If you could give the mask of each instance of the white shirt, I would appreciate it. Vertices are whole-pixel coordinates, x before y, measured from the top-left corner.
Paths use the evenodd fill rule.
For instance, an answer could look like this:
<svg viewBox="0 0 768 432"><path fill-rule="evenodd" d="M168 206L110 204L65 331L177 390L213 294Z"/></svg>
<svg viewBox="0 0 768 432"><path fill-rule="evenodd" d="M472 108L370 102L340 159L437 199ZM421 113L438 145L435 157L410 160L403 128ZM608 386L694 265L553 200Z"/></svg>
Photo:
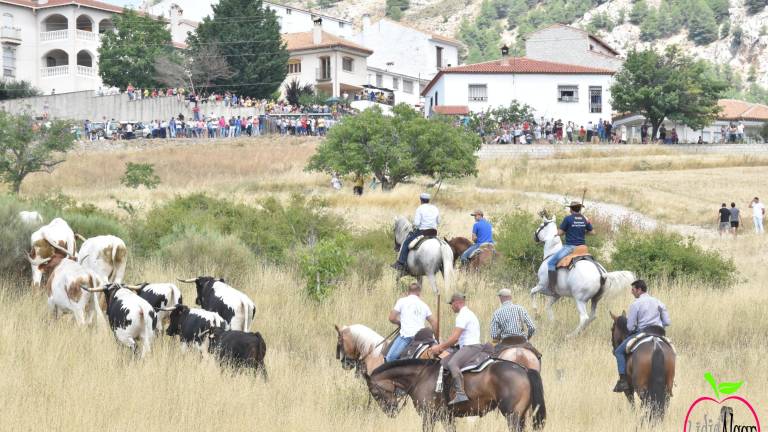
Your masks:
<svg viewBox="0 0 768 432"><path fill-rule="evenodd" d="M478 317L464 305L457 315L455 327L463 329L458 341L459 346L462 347L468 345L480 344L480 327Z"/></svg>
<svg viewBox="0 0 768 432"><path fill-rule="evenodd" d="M431 311L427 304L417 296L412 294L397 300L394 310L400 314L400 335L403 337L412 337L420 330L424 327L424 322L426 318L432 315Z"/></svg>
<svg viewBox="0 0 768 432"><path fill-rule="evenodd" d="M753 203L752 205L753 217L757 217L762 218L763 216L763 211L765 208L763 204L764 203L759 202L757 203Z"/></svg>
<svg viewBox="0 0 768 432"><path fill-rule="evenodd" d="M426 204L421 204L416 210L414 221L415 228L423 230L426 229L437 229L440 220L438 207L428 203Z"/></svg>

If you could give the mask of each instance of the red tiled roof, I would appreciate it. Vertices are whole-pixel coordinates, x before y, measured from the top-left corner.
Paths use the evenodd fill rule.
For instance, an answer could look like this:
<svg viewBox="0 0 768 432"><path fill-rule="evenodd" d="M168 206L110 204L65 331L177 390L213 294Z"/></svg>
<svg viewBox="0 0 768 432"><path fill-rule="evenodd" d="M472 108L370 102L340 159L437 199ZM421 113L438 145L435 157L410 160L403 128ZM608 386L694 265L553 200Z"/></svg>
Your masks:
<svg viewBox="0 0 768 432"><path fill-rule="evenodd" d="M768 105L746 102L746 101L731 99L719 99L718 104L722 109L717 119L726 120L745 120L768 121Z"/></svg>
<svg viewBox="0 0 768 432"><path fill-rule="evenodd" d="M460 105L439 105L433 107L432 110L434 113L442 115L465 115L469 114L469 110L468 106Z"/></svg>
<svg viewBox="0 0 768 432"><path fill-rule="evenodd" d="M333 35L323 31L321 38L321 43L315 44L313 40L313 31L308 32L290 33L283 34L282 37L286 44L288 51L308 50L313 49L341 47L351 49L365 53L369 55L374 52L369 49L342 38Z"/></svg>
<svg viewBox="0 0 768 432"><path fill-rule="evenodd" d="M4 0L2 2L35 9L42 9L52 7L71 5L82 6L118 13L122 13L124 9L121 7L95 0L50 0L45 4L39 4L30 0Z"/></svg>
<svg viewBox="0 0 768 432"><path fill-rule="evenodd" d="M441 69L438 73L420 94L425 95L434 84L445 74L463 73L476 74L584 74L611 75L616 73L612 70L536 60L523 57L509 57L509 58L480 63L445 68Z"/></svg>

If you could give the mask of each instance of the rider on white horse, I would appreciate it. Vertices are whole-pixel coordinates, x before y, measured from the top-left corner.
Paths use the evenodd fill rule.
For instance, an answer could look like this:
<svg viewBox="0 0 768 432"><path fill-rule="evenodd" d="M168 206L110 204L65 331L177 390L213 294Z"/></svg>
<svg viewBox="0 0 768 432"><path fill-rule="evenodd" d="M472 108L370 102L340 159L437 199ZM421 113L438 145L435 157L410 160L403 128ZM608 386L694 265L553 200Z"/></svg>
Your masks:
<svg viewBox="0 0 768 432"><path fill-rule="evenodd" d="M582 204L573 200L569 206L571 214L565 217L561 223L558 230L558 235L561 236L565 235L565 245L553 255L548 261L548 288L551 293L555 293L557 285L557 272L556 267L558 262L573 252L576 247L586 244L585 237L588 234L592 234L593 230L592 225L588 219L580 213Z"/></svg>
<svg viewBox="0 0 768 432"><path fill-rule="evenodd" d="M671 321L666 306L657 299L647 294L648 289L646 284L643 280L639 279L631 283L632 288L631 291L636 300L630 305L627 317L627 327L629 334L627 338L615 348L614 352L617 362L619 375L619 379L613 391L616 392L625 392L631 390L627 378L626 371L627 367L626 362L626 347L629 341L638 333L647 331L650 328L663 329L671 324Z"/></svg>
<svg viewBox="0 0 768 432"><path fill-rule="evenodd" d="M431 196L427 193L422 193L420 196L421 205L416 210L413 225L413 231L409 233L404 242L402 243L398 260L391 267L401 272L401 274L405 273L410 244L414 239L420 235L425 235L436 236L440 218L439 211L437 207L430 203Z"/></svg>

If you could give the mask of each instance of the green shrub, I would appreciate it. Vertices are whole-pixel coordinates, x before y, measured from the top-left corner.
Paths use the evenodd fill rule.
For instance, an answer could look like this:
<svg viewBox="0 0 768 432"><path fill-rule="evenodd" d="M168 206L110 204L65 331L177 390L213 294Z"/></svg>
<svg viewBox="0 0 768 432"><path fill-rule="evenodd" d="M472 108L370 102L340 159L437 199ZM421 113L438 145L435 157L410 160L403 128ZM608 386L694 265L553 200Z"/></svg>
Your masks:
<svg viewBox="0 0 768 432"><path fill-rule="evenodd" d="M142 185L149 189L155 189L160 183L160 178L155 173L153 164L145 163L136 163L128 162L126 165L126 170L120 181L122 185L135 189Z"/></svg>
<svg viewBox="0 0 768 432"><path fill-rule="evenodd" d="M300 270L306 282L306 294L317 302L327 298L346 272L348 267L352 262L352 258L348 252L348 239L342 235L338 235L333 238L322 240L307 248L299 257L299 264Z"/></svg>
<svg viewBox="0 0 768 432"><path fill-rule="evenodd" d="M638 277L649 279L662 278L672 281L677 280L692 280L702 283L713 285L727 285L735 281L736 269L732 260L723 258L716 251L708 251L695 244L692 238L685 238L679 234L657 231L651 233L627 231L617 238L612 259L612 268L634 271Z"/></svg>
<svg viewBox="0 0 768 432"><path fill-rule="evenodd" d="M22 203L10 196L0 196L0 277L17 276L29 275L29 265L25 258L25 252L29 250L30 244L30 235L38 227L28 226L20 221L18 217L19 210L30 210L24 207Z"/></svg>
<svg viewBox="0 0 768 432"><path fill-rule="evenodd" d="M87 214L69 210L64 212L60 215L70 226L74 232L81 235L86 238L102 235L114 235L128 242L129 238L128 231L123 223L114 216L100 212Z"/></svg>
<svg viewBox="0 0 768 432"><path fill-rule="evenodd" d="M176 267L189 273L178 277L192 277L206 275L217 277L222 277L236 285L240 282L245 275L251 273L257 264L255 257L246 245L238 238L232 235L224 235L213 232L202 232L191 229L182 233L176 238L167 237L155 255L167 265Z"/></svg>
<svg viewBox="0 0 768 432"><path fill-rule="evenodd" d="M382 227L355 235L350 238L350 244L349 248L353 258L352 268L360 281L363 285L368 286L381 278L384 268L387 264L395 259L394 244L394 240L391 227L387 226L380 226Z"/></svg>

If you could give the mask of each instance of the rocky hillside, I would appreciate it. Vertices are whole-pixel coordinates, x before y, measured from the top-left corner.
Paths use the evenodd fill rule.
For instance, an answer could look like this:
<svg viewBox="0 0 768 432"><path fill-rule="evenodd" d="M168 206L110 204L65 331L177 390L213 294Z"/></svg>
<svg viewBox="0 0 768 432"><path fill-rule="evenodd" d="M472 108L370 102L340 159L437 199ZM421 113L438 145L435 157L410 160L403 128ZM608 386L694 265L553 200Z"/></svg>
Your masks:
<svg viewBox="0 0 768 432"><path fill-rule="evenodd" d="M495 56L498 51L497 44L506 43L517 47L517 52L522 53L522 36L554 21L567 22L594 32L622 53L633 47L653 46L659 48L672 44L680 44L691 54L717 64L730 66L727 76L732 72L740 78L744 87L756 83L768 88L768 11L765 0L502 0L410 0L408 8L402 11L403 22L434 32L456 37L466 43L469 48L467 55L469 61L476 61ZM358 25L363 14L370 14L374 19L384 16L388 8L398 0L292 0L289 4L316 9L323 5L322 12L352 20ZM675 14L679 14L680 23L666 21L667 29L648 36L654 26L663 27L664 23L655 23ZM637 2L644 2L649 10L657 12L652 18L634 11ZM689 36L689 28L697 33Z"/></svg>

